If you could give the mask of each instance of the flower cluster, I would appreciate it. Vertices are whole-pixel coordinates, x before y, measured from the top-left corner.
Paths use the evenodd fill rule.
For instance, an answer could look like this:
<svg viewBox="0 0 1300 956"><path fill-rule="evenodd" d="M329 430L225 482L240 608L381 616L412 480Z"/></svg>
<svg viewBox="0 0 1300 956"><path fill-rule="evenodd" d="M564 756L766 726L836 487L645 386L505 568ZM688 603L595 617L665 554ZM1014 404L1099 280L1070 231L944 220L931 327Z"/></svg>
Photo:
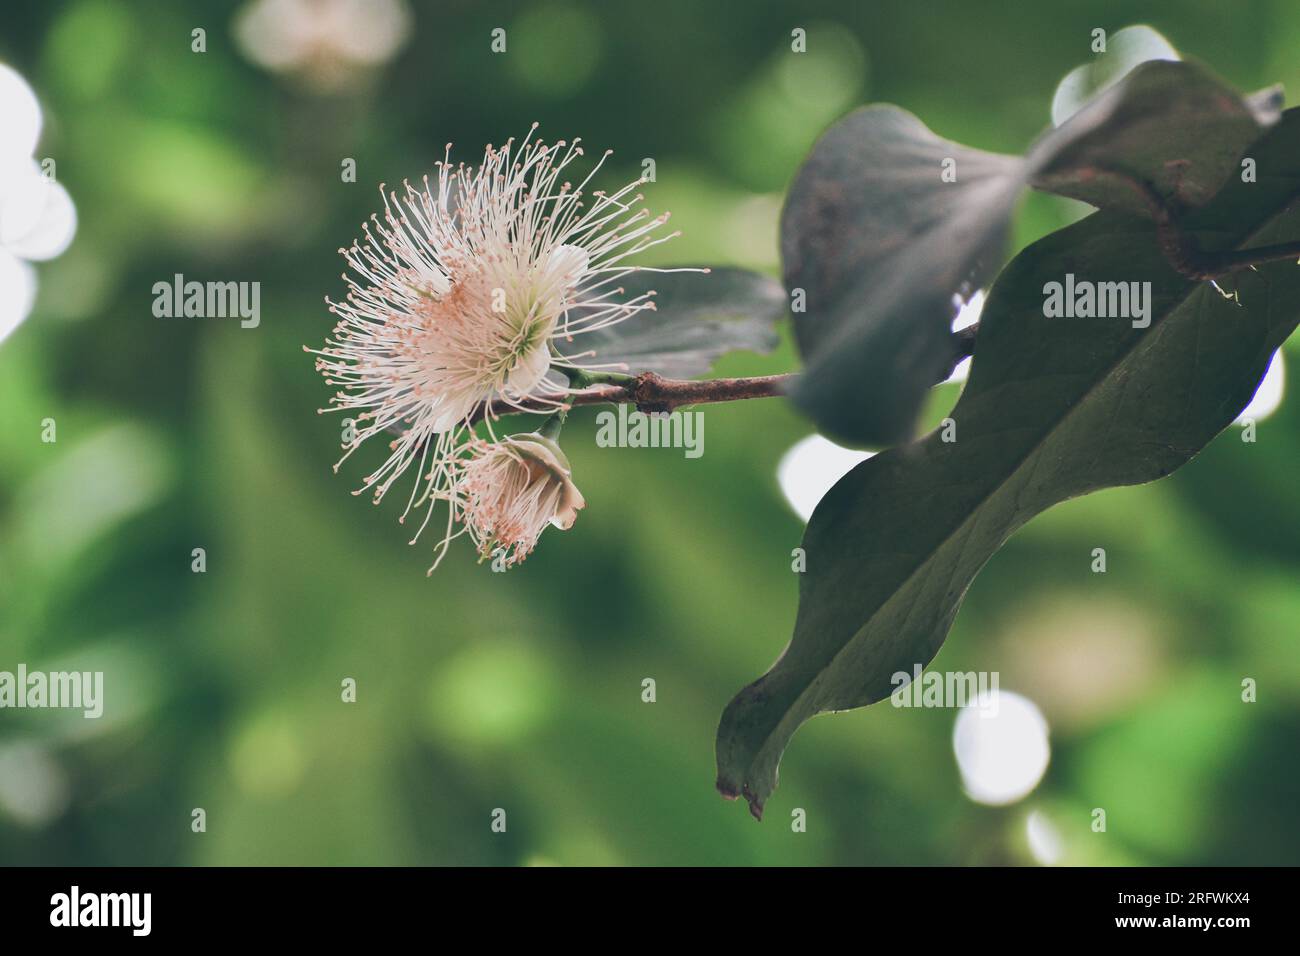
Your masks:
<svg viewBox="0 0 1300 956"><path fill-rule="evenodd" d="M446 527L431 572L454 537L467 532L484 556L502 556L507 566L525 558L548 523L567 529L584 501L572 481L567 459L552 440L534 432L499 439L494 426L501 415L522 412L562 415L588 374L616 366L595 363L593 350L582 351L581 336L654 308L651 292L627 297L619 281L642 268L626 264L627 258L674 236L657 234L669 215L654 217L640 207L639 179L612 193L585 190L609 151L577 185L565 178L565 170L584 153L579 143L531 141L536 124L522 143L486 148L481 165L471 167L440 160L435 180L383 194L384 212L363 227L365 239L341 251L351 269L343 302L326 301L339 320L323 349L309 349L327 382L339 388L325 411L342 411L356 423L335 469L369 438L388 435L390 454L355 493L371 490L377 503L414 464L416 478L401 521L417 508L426 511L412 544L426 528L439 501L447 502Z"/></svg>

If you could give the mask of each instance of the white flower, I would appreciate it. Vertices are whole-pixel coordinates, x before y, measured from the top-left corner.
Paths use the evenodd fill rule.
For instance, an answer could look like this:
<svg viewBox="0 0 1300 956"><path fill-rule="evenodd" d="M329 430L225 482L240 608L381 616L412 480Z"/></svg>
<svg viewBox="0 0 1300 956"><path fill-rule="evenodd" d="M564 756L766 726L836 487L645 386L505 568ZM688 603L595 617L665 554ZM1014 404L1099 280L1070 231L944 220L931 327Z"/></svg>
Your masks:
<svg viewBox="0 0 1300 956"><path fill-rule="evenodd" d="M489 434L500 411L560 409L573 391L561 373L592 357L592 351L580 352L581 334L613 325L653 305L650 292L625 299L618 280L640 268L624 264L627 258L673 236L651 237L668 219L637 208L639 179L612 194L584 191L604 158L575 187L563 173L583 152L579 144L530 142L532 131L521 143L487 148L479 167L439 162L437 180L418 189L406 183L404 195L384 193L385 214L364 226L365 240L341 251L355 274L343 276L350 288L344 302L329 302L339 321L315 363L328 382L341 387L328 410L345 412L359 423L355 441L345 446L344 460L370 436L396 432L388 459L365 479L362 490L372 489L378 502L397 479L418 459L418 477L402 521L413 507L428 505L421 532L439 499L451 502L440 559L459 513L455 481L476 421L485 418Z"/></svg>
<svg viewBox="0 0 1300 956"><path fill-rule="evenodd" d="M533 549L548 524L567 531L586 502L573 481L568 460L556 443L535 432L510 437L496 443L476 442L474 456L465 463L460 481L464 525L483 558L501 557L506 568L523 560Z"/></svg>

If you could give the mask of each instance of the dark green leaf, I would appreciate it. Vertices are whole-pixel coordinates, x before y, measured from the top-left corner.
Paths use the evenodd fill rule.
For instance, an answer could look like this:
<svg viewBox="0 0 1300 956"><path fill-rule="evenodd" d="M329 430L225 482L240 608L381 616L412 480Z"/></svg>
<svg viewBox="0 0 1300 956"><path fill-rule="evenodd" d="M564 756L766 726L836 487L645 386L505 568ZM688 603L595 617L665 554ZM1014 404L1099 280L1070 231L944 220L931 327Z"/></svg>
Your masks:
<svg viewBox="0 0 1300 956"><path fill-rule="evenodd" d="M1025 249L995 282L983 313L971 378L953 413L957 441L945 444L938 433L871 458L846 475L818 505L804 537L809 569L801 578L799 611L791 644L767 674L740 692L723 714L717 744L720 791L746 797L756 816L776 784L778 761L789 738L804 721L819 713L863 706L889 696L892 675L929 662L938 651L970 583L984 563L1018 527L1053 504L1097 489L1156 480L1188 461L1246 406L1276 349L1296 325L1300 310L1300 268L1290 262L1258 267L1221 282L1240 299L1227 299L1212 284L1192 282L1171 271L1158 253L1151 223L1119 212L1100 212ZM1294 111L1253 149L1260 180L1252 185L1235 180L1188 221L1203 243L1215 249L1300 240L1300 111ZM1044 318L1044 284L1062 281L1068 271L1080 280L1152 282L1152 322L1145 330L1122 318Z"/></svg>
<svg viewBox="0 0 1300 956"><path fill-rule="evenodd" d="M850 443L888 444L909 436L921 400L956 354L949 333L956 307L952 297L964 287L976 289L1000 263L1011 209L1025 183L1022 159L973 150L935 136L917 117L893 106L871 106L852 113L829 130L816 145L789 190L781 225L785 283L795 300L794 331L807 365L791 396L826 431ZM944 160L955 161L956 182L941 181ZM805 296L806 311L799 311L799 296Z"/></svg>
<svg viewBox="0 0 1300 956"><path fill-rule="evenodd" d="M1150 212L1135 180L1147 181L1158 195L1182 208L1204 203L1232 172L1244 149L1276 115L1269 95L1244 100L1205 69L1189 62L1144 63L1036 143L1026 159L982 152L937 137L912 115L892 106L869 107L848 115L819 140L791 187L782 219L782 250L787 290L806 293L806 311L794 313L796 338L807 367L790 396L824 431L851 444L887 445L909 438L927 389L950 367L955 348L949 330L957 307L954 299L985 282L1000 263L1010 213L1026 183L1099 205ZM941 179L944 160L955 160L956 182Z"/></svg>
<svg viewBox="0 0 1300 956"><path fill-rule="evenodd" d="M779 341L774 325L787 313L788 301L779 283L770 277L733 267L715 267L709 272L637 272L622 280L624 300L654 289L656 306L614 326L573 337L565 351L574 355L592 350L596 354L579 360L586 364L626 363L629 374L651 371L672 378L689 378L705 374L723 353L741 350L769 353Z"/></svg>
<svg viewBox="0 0 1300 956"><path fill-rule="evenodd" d="M1146 183L1175 210L1201 206L1210 199L1236 170L1245 149L1277 118L1280 101L1272 90L1244 99L1205 68L1192 62L1151 61L1138 66L1121 82L1105 90L1061 126L1043 136L1028 154L1031 186L1106 208L1124 208L1142 215L1150 215L1150 203L1133 186L1134 180Z"/></svg>

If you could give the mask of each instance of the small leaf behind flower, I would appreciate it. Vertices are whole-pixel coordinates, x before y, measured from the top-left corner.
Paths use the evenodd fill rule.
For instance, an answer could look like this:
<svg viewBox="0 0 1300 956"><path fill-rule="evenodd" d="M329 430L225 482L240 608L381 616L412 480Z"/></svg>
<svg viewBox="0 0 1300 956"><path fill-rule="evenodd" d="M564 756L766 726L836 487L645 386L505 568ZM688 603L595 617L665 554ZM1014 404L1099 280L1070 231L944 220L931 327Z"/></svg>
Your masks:
<svg viewBox="0 0 1300 956"><path fill-rule="evenodd" d="M620 281L626 300L654 289L655 306L611 327L577 335L562 351L573 357L592 350L596 354L576 359L581 364L632 374L649 371L673 378L690 378L706 374L720 355L741 349L764 353L772 351L780 340L774 326L788 311L788 300L779 282L767 276L734 267L716 267L708 272L637 272ZM627 368L614 368L610 363L624 363Z"/></svg>

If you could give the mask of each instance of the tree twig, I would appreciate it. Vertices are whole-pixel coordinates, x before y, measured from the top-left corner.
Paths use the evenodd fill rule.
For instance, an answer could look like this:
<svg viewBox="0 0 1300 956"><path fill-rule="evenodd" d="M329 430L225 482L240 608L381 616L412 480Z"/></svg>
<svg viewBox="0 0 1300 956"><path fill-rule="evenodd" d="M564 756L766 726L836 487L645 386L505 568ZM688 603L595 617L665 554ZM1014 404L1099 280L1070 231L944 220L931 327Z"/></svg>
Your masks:
<svg viewBox="0 0 1300 956"><path fill-rule="evenodd" d="M703 380L668 379L653 372L645 372L618 382L596 384L564 397L564 405L570 407L604 404L634 404L638 411L648 413L669 413L681 407L779 396L784 394L798 373ZM955 355L937 378L936 383L944 381L961 360L972 355L978 330L978 322L953 334ZM478 407L471 417L471 424L481 421L488 413L494 418L516 414L551 414L556 406L521 407L507 403L496 402Z"/></svg>
<svg viewBox="0 0 1300 956"><path fill-rule="evenodd" d="M630 378L626 383L593 385L563 398L563 405L570 407L600 404L634 404L641 412L670 412L682 406L777 396L783 394L785 386L796 377L793 373L742 378L703 380L670 380L650 371ZM482 405L472 414L471 423L476 423L489 414L494 418L516 414L548 414L555 410L553 406L522 407L496 401L490 405Z"/></svg>

